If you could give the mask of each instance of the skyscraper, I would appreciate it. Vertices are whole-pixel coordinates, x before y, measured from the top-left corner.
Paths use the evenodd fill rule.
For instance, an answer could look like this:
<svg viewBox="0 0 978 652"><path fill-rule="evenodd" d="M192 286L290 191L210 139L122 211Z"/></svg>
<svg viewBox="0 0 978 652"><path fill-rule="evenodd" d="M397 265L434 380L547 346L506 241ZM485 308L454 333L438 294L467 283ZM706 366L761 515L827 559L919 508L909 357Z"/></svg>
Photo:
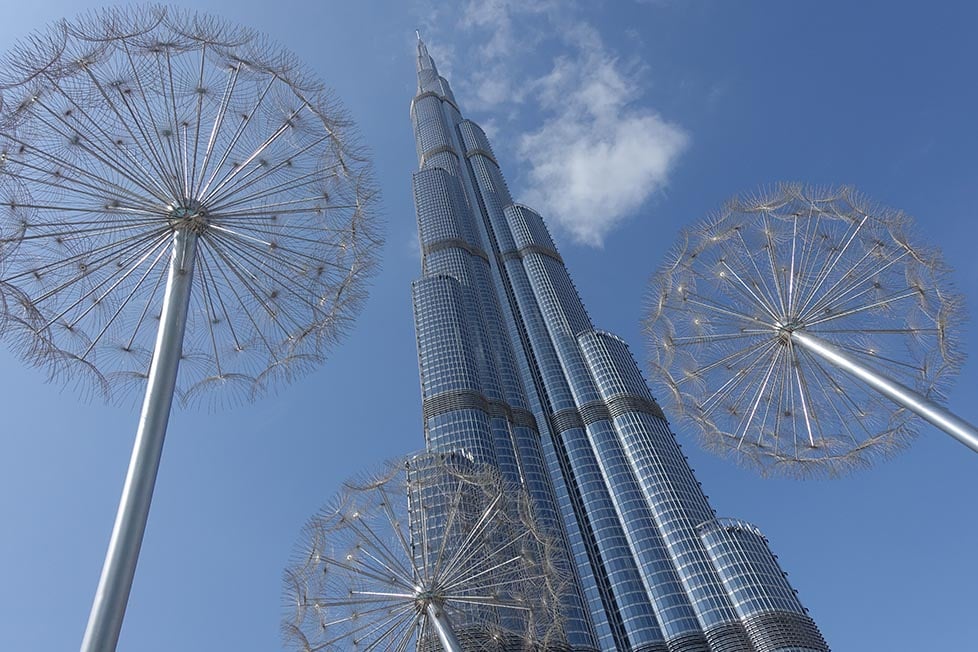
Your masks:
<svg viewBox="0 0 978 652"><path fill-rule="evenodd" d="M474 462L495 464L507 478L528 490L539 516L564 540L577 588L563 599L568 641L573 649L657 652L812 652L829 650L757 529L743 522L716 518L624 341L593 326L539 213L513 202L485 134L476 123L463 118L451 90L419 38L418 49L419 88L411 106L420 170L412 177L422 254L422 277L412 284L427 448L436 452L464 451Z"/></svg>

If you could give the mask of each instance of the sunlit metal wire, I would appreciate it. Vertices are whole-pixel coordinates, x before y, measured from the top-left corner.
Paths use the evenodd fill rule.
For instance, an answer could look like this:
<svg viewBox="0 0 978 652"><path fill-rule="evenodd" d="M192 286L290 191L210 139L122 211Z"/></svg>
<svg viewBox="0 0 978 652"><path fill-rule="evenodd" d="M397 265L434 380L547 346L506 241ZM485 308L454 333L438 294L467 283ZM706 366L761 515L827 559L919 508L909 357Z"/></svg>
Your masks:
<svg viewBox="0 0 978 652"><path fill-rule="evenodd" d="M288 647L305 652L316 650L442 650L426 611L433 602L446 612L465 650L568 650L556 600L569 580L553 565L554 547L530 514L529 500L523 491L505 485L496 471L476 467L462 455L423 454L406 462L393 463L378 476L347 483L342 494L308 523L302 532L293 563L285 575L286 609L283 630Z"/></svg>
<svg viewBox="0 0 978 652"><path fill-rule="evenodd" d="M154 345L174 230L191 229L198 237L191 306L177 388L185 403L214 395L219 402L247 400L319 362L327 346L348 328L364 297L364 284L380 241L373 225L376 194L368 164L347 114L321 83L309 76L291 54L270 45L260 35L208 16L159 7L102 10L38 33L17 44L0 62L0 256L0 301L8 322L4 333L30 360L49 366L54 376L120 395L144 385Z"/></svg>
<svg viewBox="0 0 978 652"><path fill-rule="evenodd" d="M873 206L849 189L819 190L785 183L770 192L732 199L718 214L683 234L668 263L653 277L647 328L652 343L653 375L673 401L675 411L693 421L707 448L732 455L767 472L804 475L836 475L902 448L915 432L913 415L793 341L792 332L808 333L837 346L870 368L930 398L940 398L944 382L957 371L961 360L951 338L959 317L960 299L949 291L940 254L914 243L907 215Z"/></svg>

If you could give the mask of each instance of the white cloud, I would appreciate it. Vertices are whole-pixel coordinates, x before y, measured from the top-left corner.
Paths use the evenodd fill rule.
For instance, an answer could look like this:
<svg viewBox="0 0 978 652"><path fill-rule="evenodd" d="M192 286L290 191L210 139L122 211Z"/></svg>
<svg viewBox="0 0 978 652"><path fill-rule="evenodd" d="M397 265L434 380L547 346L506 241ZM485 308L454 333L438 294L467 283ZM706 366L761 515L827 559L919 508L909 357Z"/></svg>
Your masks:
<svg viewBox="0 0 978 652"><path fill-rule="evenodd" d="M405 248L406 253L412 258L420 262L422 258L421 251L421 245L419 235L416 229L405 238L406 247Z"/></svg>
<svg viewBox="0 0 978 652"><path fill-rule="evenodd" d="M468 0L455 27L461 32L478 36L467 40L471 47L468 58L476 66L470 74L458 80L457 94L465 99L466 109L480 111L493 111L510 104L519 104L524 98L521 81L522 74L513 74L521 56L528 56L539 37L536 33L540 22L534 19L553 10L554 4L549 0L538 0L528 3L518 0Z"/></svg>
<svg viewBox="0 0 978 652"><path fill-rule="evenodd" d="M478 48L484 59L493 59L503 56L512 49L513 40L510 3L505 0L490 0L484 1L472 0L464 10L460 23L463 28L483 28L489 32L489 36Z"/></svg>
<svg viewBox="0 0 978 652"><path fill-rule="evenodd" d="M466 86L474 92L474 98L468 98L467 107L473 110L490 110L510 102L519 103L523 97L514 86L512 76L507 73L504 66L497 65L485 70L475 72L470 81Z"/></svg>
<svg viewBox="0 0 978 652"><path fill-rule="evenodd" d="M575 59L565 57L557 60L551 72L535 82L540 103L548 115L541 127L520 137L518 155L528 167L529 184L525 191L526 201L549 214L549 218L569 232L576 242L601 247L608 232L633 213L666 184L670 173L689 140L685 131L660 117L654 110L631 105L638 93L633 84L620 70L619 62L607 54L593 30L582 26L577 30L582 48Z"/></svg>
<svg viewBox="0 0 978 652"><path fill-rule="evenodd" d="M491 141L493 141L499 132L499 128L497 120L494 118L490 118L480 122L480 126L487 137Z"/></svg>
<svg viewBox="0 0 978 652"><path fill-rule="evenodd" d="M524 32L530 16L534 14L546 14L560 8L557 3L551 0L536 0L530 3L523 0L470 0L464 9L459 24L463 29L479 28L488 32L488 38L483 39L477 49L483 60L492 60L504 58L521 48L523 34L517 35L513 17Z"/></svg>
<svg viewBox="0 0 978 652"><path fill-rule="evenodd" d="M601 247L608 232L643 205L651 195L663 187L676 160L686 145L687 137L683 131L650 112L632 112L613 118L567 112L549 121L539 130L523 136L520 141L519 154L531 166L528 175L530 184L525 193L526 202L540 210L569 233L576 242Z"/></svg>

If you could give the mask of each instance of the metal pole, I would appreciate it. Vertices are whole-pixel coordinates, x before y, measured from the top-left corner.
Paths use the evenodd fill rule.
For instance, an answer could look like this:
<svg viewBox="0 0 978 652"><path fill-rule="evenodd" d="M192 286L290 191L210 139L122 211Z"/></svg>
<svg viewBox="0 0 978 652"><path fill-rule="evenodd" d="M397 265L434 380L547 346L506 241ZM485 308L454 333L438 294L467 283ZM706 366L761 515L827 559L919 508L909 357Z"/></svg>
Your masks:
<svg viewBox="0 0 978 652"><path fill-rule="evenodd" d="M441 605L431 600L427 605L426 610L430 620L436 631L440 640L444 652L463 652L463 649L456 636L448 618L441 606Z"/></svg>
<svg viewBox="0 0 978 652"><path fill-rule="evenodd" d="M81 652L110 652L116 649L146 525L174 393L188 310L197 240L197 235L189 229L177 229L174 233L170 264L153 359L150 367L145 396L131 459L101 575L81 648Z"/></svg>
<svg viewBox="0 0 978 652"><path fill-rule="evenodd" d="M790 333L791 341L839 368L855 376L901 406L905 407L978 453L978 429L915 391L895 381L889 379L868 368L836 346L802 330L795 330Z"/></svg>

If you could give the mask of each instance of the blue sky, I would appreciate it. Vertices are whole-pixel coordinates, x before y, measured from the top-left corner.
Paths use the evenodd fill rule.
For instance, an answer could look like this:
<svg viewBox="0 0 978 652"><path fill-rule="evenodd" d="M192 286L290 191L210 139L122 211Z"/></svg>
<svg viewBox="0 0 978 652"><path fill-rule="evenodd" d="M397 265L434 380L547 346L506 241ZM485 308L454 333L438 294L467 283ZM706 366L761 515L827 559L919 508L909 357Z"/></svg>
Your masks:
<svg viewBox="0 0 978 652"><path fill-rule="evenodd" d="M413 29L421 29L466 114L485 125L515 196L538 208L550 220L569 269L596 325L624 336L640 360L647 356L640 329L645 286L679 232L739 192L787 179L822 185L852 184L871 198L916 216L920 238L943 250L957 288L977 310L978 92L974 83L978 5L967 3L908 4L891 2L732 3L706 0L524 3L504 0L446 3L420 1L306 2L204 2L194 6L257 29L297 53L344 101L373 152L388 231L382 267L356 328L330 355L324 367L259 403L221 412L174 411L120 650L277 650L282 574L302 524L350 475L423 445L409 284L420 272L409 177L417 165L407 108L415 89ZM700 451L681 423L673 425L718 513L755 522L764 532L833 650L968 650L978 638L973 587L978 579L978 523L972 501L978 493L978 456L927 426L913 447L886 464L841 480L803 482L762 478ZM81 402L72 389L52 386L5 350L0 353L0 382L4 411L0 457L0 650L73 650L80 641L112 523L136 424L134 410ZM5 44L96 3L18 3L5 12L0 41ZM961 416L978 423L978 362L966 362L948 401ZM965 324L959 336L966 351L978 341L974 324ZM583 187L577 180L598 172L607 183Z"/></svg>

